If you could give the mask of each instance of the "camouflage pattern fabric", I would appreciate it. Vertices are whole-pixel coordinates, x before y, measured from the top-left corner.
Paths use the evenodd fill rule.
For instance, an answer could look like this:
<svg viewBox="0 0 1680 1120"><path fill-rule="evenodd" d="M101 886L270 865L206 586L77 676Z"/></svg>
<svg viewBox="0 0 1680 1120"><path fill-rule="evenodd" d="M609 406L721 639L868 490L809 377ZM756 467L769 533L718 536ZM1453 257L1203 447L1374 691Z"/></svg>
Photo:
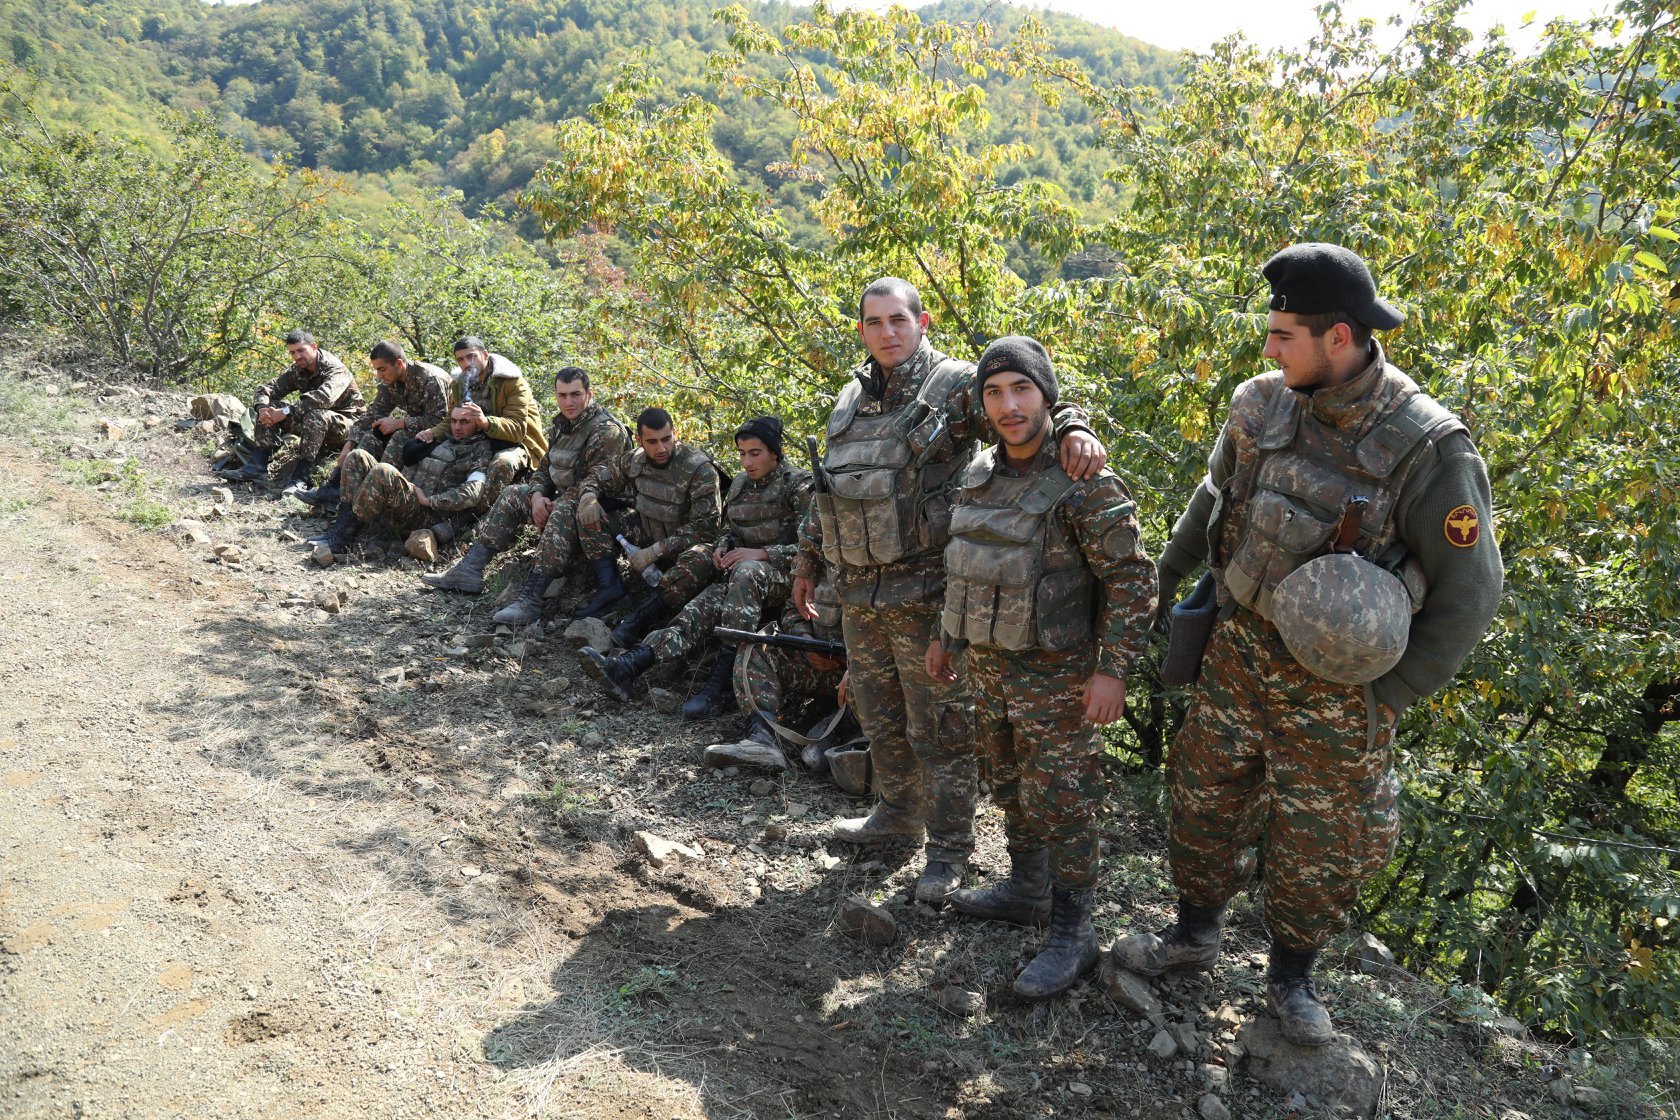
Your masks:
<svg viewBox="0 0 1680 1120"><path fill-rule="evenodd" d="M316 368L307 370L294 363L272 381L258 387L253 393L251 410L277 405L295 393L298 399L293 413L321 410L343 413L352 421L362 414L365 403L353 376L341 360L326 349L317 349Z"/></svg>
<svg viewBox="0 0 1680 1120"><path fill-rule="evenodd" d="M676 555L663 557L657 565L664 574L661 584L656 593L669 609L678 610L712 582L718 574L712 560L712 544L704 543L689 548ZM622 534L638 547L649 547L653 543L634 510L607 511L601 528L592 530L579 523L576 527L577 544L589 562L616 557L622 552L615 535ZM642 577L632 571L624 575L626 580L641 583Z"/></svg>
<svg viewBox="0 0 1680 1120"><path fill-rule="evenodd" d="M398 537L428 525L441 516L481 508L487 483L485 472L491 460L489 441L481 436L451 445L456 454L454 460L425 471L426 460L412 470L415 482L389 464L376 463L370 454L356 449L346 457L341 477L341 504L348 503L358 519ZM415 495L416 485L426 490L431 507L421 507Z"/></svg>
<svg viewBox="0 0 1680 1120"><path fill-rule="evenodd" d="M371 430L364 433L356 440L354 450L364 451L376 460L396 467L400 470L403 466L402 453L412 437L405 431L394 432L388 437Z"/></svg>
<svg viewBox="0 0 1680 1120"><path fill-rule="evenodd" d="M1084 686L1096 669L1095 646L1091 645L1057 653L1040 650L1014 652L973 645L966 652L966 674L975 705L974 728L980 751L982 773L1004 815L1008 847L1016 852L1049 847L1051 872L1058 885L1081 891L1095 886L1098 871L1099 817L1106 789L1099 762L1101 739L1097 727L1085 720Z"/></svg>
<svg viewBox="0 0 1680 1120"><path fill-rule="evenodd" d="M963 678L948 683L930 678L924 669L927 646L938 636L939 608L929 604L878 609L847 602L842 623L850 670L849 693L864 734L870 740L876 795L891 811L926 822L928 859L965 861L973 846L973 816L977 794L975 752L970 732L973 705Z"/></svg>
<svg viewBox="0 0 1680 1120"><path fill-rule="evenodd" d="M1273 626L1252 612L1241 610L1217 626L1205 655L1203 673L1189 715L1172 745L1170 859L1175 884L1184 902L1195 907L1226 903L1244 884L1246 850L1263 843L1266 924L1282 945L1303 950L1320 947L1342 927L1363 883L1391 859L1399 832L1392 726L1380 727L1368 746L1366 689L1333 684L1310 673L1293 658Z"/></svg>
<svg viewBox="0 0 1680 1120"><path fill-rule="evenodd" d="M347 438L360 446L364 437L371 435L377 439L384 440L372 427L375 421L387 418L397 411L404 413L403 426L391 434L391 439L428 429L447 421L446 395L451 375L436 365L408 359L403 381L381 384L373 400L352 428Z"/></svg>
<svg viewBox="0 0 1680 1120"><path fill-rule="evenodd" d="M485 413L488 437L505 445L520 444L524 453L520 469L542 459L547 452L547 436L541 420L541 411L520 368L505 356L492 352L488 356L488 364L478 381L468 384L464 374L458 373L449 380L444 418L430 430L435 440L440 441L449 437L448 412L469 399Z"/></svg>
<svg viewBox="0 0 1680 1120"><path fill-rule="evenodd" d="M660 662L674 661L691 655L714 641L713 627L720 626L749 631L757 631L767 618L774 617L785 603L791 584L788 578L767 561L748 560L739 563L725 576L720 572L714 581L689 600L670 625L651 634L645 641Z"/></svg>
<svg viewBox="0 0 1680 1120"><path fill-rule="evenodd" d="M340 448L346 440L354 417L350 414L323 409L306 409L300 405L292 405L292 411L279 422L268 427L257 422L252 438L256 446L272 451L278 448L285 435L295 435L298 440L296 453L300 461L315 462L325 447Z"/></svg>
<svg viewBox="0 0 1680 1120"><path fill-rule="evenodd" d="M814 703L832 708L845 667L828 670L815 668L805 653L752 644L739 647L736 656L734 683L736 700L741 711L746 712L754 707L778 722L787 722L786 715L801 705Z"/></svg>

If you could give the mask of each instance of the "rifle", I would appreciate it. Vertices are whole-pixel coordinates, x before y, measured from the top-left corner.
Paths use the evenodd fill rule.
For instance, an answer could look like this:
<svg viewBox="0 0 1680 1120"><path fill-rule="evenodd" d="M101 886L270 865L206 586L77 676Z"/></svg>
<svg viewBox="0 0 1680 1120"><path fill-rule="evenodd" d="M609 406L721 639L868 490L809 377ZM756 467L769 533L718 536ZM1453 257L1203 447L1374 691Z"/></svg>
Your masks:
<svg viewBox="0 0 1680 1120"><path fill-rule="evenodd" d="M819 493L828 493L830 489L828 476L819 456L817 441L814 436L805 436L806 449L811 464L814 490Z"/></svg>
<svg viewBox="0 0 1680 1120"><path fill-rule="evenodd" d="M714 635L723 641L735 644L761 644L773 647L843 659L847 656L844 642L786 633L745 631L720 626L714 628Z"/></svg>

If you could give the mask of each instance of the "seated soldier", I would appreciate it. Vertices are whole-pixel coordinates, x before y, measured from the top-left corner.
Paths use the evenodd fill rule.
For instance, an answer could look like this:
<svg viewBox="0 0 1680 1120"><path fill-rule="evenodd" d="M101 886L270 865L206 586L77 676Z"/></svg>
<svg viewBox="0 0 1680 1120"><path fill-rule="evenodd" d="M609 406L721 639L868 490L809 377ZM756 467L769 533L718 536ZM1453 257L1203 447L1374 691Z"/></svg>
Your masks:
<svg viewBox="0 0 1680 1120"><path fill-rule="evenodd" d="M480 337L466 335L455 342L454 355L461 373L450 382L446 400L450 410L465 404L472 412L476 426L489 435L495 454L490 474L489 501L493 502L503 488L545 455L546 447L539 409L520 368L504 356L489 351ZM417 433L416 438L429 443L440 440L451 434L447 425L441 424Z"/></svg>
<svg viewBox="0 0 1680 1120"><path fill-rule="evenodd" d="M719 530L719 480L717 468L703 451L678 442L671 416L663 408L649 407L636 420L637 448L596 465L584 479L577 507L579 545L592 564L613 560L619 535L630 541L634 550L628 561L639 576L652 566L664 573L658 587L621 622L611 635L618 646L632 646L653 627L668 620L713 577L711 549Z"/></svg>
<svg viewBox="0 0 1680 1120"><path fill-rule="evenodd" d="M784 462L782 423L772 416L749 420L734 434L742 472L733 480L724 509L724 534L707 554L709 584L685 605L672 624L651 634L645 641L609 658L588 647L580 650L585 669L617 699L627 699L629 685L652 665L686 659L711 642L717 625L751 632L781 611L791 585L790 567L797 550L797 529L810 503L811 475ZM714 657L706 684L682 706L684 719L703 719L722 711L731 697L730 680L737 650L725 642ZM696 544L690 551L706 549Z"/></svg>
<svg viewBox="0 0 1680 1120"><path fill-rule="evenodd" d="M438 366L408 357L397 342L379 341L370 350L370 363L380 386L372 403L352 426L341 447L338 460L326 483L313 490L299 491L294 496L310 505L334 507L339 499L343 464L350 451L360 448L379 461L401 467L403 450L414 434L445 422L448 411L446 397L450 375Z"/></svg>
<svg viewBox="0 0 1680 1120"><path fill-rule="evenodd" d="M255 450L241 469L220 472L229 481L267 482L270 457L284 435L291 434L298 438L297 453L283 493L294 493L306 489L315 462L325 446L339 447L364 408L364 401L351 373L336 356L318 347L311 333L300 329L286 333L284 340L292 365L273 380L255 389L251 404L256 413ZM289 405L276 403L295 393L298 401Z"/></svg>
<svg viewBox="0 0 1680 1120"><path fill-rule="evenodd" d="M312 544L326 544L335 552L347 551L366 525L375 524L397 538L423 528L434 518L483 508L488 487L488 474L495 449L469 408L462 406L450 411L450 434L405 474L390 464L376 462L370 453L357 449L346 457L342 481L342 492L336 521L327 532L310 540Z"/></svg>
<svg viewBox="0 0 1680 1120"><path fill-rule="evenodd" d="M576 504L582 478L593 467L628 450L630 439L626 427L602 407L594 403L588 372L576 365L566 365L555 374L555 395L558 411L547 435L547 449L543 467L531 482L505 488L481 523L477 539L457 564L446 573L420 577L430 586L476 594L482 591L485 566L497 554L513 546L526 523L532 525L539 535L537 555L518 600L496 613L493 621L516 624L536 621L540 614L543 594L549 582L568 568L577 549ZM614 587L620 599L624 595L614 559L595 565L603 594Z"/></svg>
<svg viewBox="0 0 1680 1120"><path fill-rule="evenodd" d="M741 643L733 667L733 686L740 709L746 713L746 735L738 741L717 743L706 748L703 761L718 768L735 765L783 771L788 765L780 740L801 744L803 763L817 773L829 767L826 750L844 736L831 726L824 735L802 736L783 725L795 722L796 713L804 712L807 720L844 702L845 659L758 643ZM841 605L831 582L825 578L818 582L814 596L818 617L809 623L790 603L783 611L776 632L841 641ZM855 722L844 716L835 724L847 724L855 730ZM867 780L851 792L867 792Z"/></svg>

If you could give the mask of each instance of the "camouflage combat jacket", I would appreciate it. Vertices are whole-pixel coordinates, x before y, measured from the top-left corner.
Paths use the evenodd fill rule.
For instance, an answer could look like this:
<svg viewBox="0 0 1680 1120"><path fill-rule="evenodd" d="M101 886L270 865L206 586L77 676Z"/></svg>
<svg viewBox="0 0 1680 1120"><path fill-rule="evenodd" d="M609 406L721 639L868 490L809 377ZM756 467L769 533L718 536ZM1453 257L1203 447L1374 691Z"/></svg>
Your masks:
<svg viewBox="0 0 1680 1120"><path fill-rule="evenodd" d="M370 431L374 422L388 417L398 409L405 414L400 430L413 433L429 429L447 420L446 394L450 376L444 369L430 363L409 359L406 363L404 379L390 384L381 383L374 399L351 429L347 440L353 444Z"/></svg>
<svg viewBox="0 0 1680 1120"><path fill-rule="evenodd" d="M328 410L359 417L366 404L352 374L339 358L324 349L318 349L315 370L306 370L294 363L275 379L257 388L252 397L252 409L271 406L296 393L299 405L305 411Z"/></svg>
<svg viewBox="0 0 1680 1120"><path fill-rule="evenodd" d="M404 473L417 488L427 496L433 509L446 514L477 509L485 503L487 482L486 473L495 453L492 443L483 432L463 440L447 439L436 445L425 458Z"/></svg>
<svg viewBox="0 0 1680 1120"><path fill-rule="evenodd" d="M725 533L719 544L720 550L732 547L764 548L770 563L782 572L789 572L797 550L798 530L812 500L811 474L781 462L762 479L755 481L742 472L733 479L725 501Z"/></svg>
<svg viewBox="0 0 1680 1120"><path fill-rule="evenodd" d="M625 453L631 445L627 427L603 407L592 402L575 420L569 420L562 414L555 417L548 432L545 468L535 480L542 493L551 498L575 499L585 476L598 464Z"/></svg>
<svg viewBox="0 0 1680 1120"><path fill-rule="evenodd" d="M539 462L545 454L547 446L539 409L520 368L504 356L490 352L487 365L479 380L469 385L463 372L450 379L447 395L447 411L467 402L476 403L486 415L488 437L506 444L523 445L532 464ZM444 421L430 429L437 442L449 437L447 412Z"/></svg>
<svg viewBox="0 0 1680 1120"><path fill-rule="evenodd" d="M591 469L580 489L580 497L589 493L634 503L648 545L664 541L664 556L674 556L695 544L715 542L720 531L719 477L716 467L705 453L684 443L677 443L666 466L655 466L640 447L608 459Z"/></svg>

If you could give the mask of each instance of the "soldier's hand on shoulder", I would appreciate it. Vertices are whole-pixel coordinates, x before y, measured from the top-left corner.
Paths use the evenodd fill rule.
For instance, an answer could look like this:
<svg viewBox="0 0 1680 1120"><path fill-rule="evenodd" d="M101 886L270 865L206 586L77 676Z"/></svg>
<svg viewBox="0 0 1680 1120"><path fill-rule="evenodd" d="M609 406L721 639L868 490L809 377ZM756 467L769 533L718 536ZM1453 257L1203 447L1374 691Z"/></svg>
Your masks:
<svg viewBox="0 0 1680 1120"><path fill-rule="evenodd" d="M1124 711L1126 691L1124 679L1100 673L1092 676L1085 687L1084 694L1087 721L1100 726L1112 723L1120 719Z"/></svg>
<svg viewBox="0 0 1680 1120"><path fill-rule="evenodd" d="M1096 476L1106 465L1108 455L1105 447L1092 433L1077 429L1062 437L1059 450L1061 467L1074 480L1084 480Z"/></svg>

